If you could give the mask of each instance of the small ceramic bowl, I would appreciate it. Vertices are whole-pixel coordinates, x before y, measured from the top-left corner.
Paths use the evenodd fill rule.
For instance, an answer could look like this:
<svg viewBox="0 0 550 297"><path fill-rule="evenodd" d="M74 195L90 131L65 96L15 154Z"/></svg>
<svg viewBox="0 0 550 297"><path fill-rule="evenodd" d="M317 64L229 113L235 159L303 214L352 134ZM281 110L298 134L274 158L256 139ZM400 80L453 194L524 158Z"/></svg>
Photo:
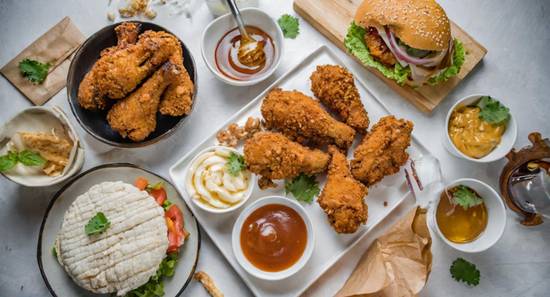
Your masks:
<svg viewBox="0 0 550 297"><path fill-rule="evenodd" d="M258 27L268 34L272 38L275 48L275 56L272 63L267 71L253 79L247 80L238 80L228 77L219 71L216 65L215 58L215 51L218 43L223 36L228 32L236 28L237 24L231 14L226 14L216 19L210 23L202 33L201 54L208 68L214 75L218 79L228 84L236 86L249 86L254 85L268 78L277 68L283 55L284 40L282 31L276 22L267 14L261 10L256 8L246 8L240 10L245 23L247 25Z"/></svg>
<svg viewBox="0 0 550 297"><path fill-rule="evenodd" d="M64 131L74 144L69 159L69 163L66 167L61 175L57 176L37 175L33 174L29 175L25 175L21 172L28 171L24 169L15 171L2 173L8 179L18 184L29 187L44 187L54 185L66 180L79 172L83 165L84 161L84 150L81 146L79 137L74 128L67 118L64 112L57 106L50 107L31 107L22 111L6 122L0 129L0 151L4 152L7 148L5 147L13 136L18 132L41 132L50 133L53 129L57 132ZM15 166L23 166L19 164Z"/></svg>
<svg viewBox="0 0 550 297"><path fill-rule="evenodd" d="M234 225L232 232L232 245L233 251L238 263L249 273L257 278L270 281L285 279L293 275L305 266L312 254L314 245L315 238L311 221L304 208L297 202L288 198L280 196L268 196L257 200L251 204L244 210L240 214ZM291 208L297 212L303 220L306 226L307 232L307 243L304 251L300 259L292 266L282 271L274 272L267 272L259 269L252 264L248 260L244 255L241 247L240 238L240 232L244 222L252 212L261 207L270 204L281 204Z"/></svg>
<svg viewBox="0 0 550 297"><path fill-rule="evenodd" d="M486 228L476 239L471 242L465 243L455 243L448 240L442 233L437 224L436 213L440 198L439 194L429 212L429 226L446 244L457 250L468 253L476 253L484 251L488 249L496 243L501 237L504 231L506 223L506 211L503 201L497 192L488 185L478 180L467 178L462 178L454 181L445 187L448 189L460 185L466 186L476 191L482 197L488 213L488 220Z"/></svg>
<svg viewBox="0 0 550 297"><path fill-rule="evenodd" d="M84 130L96 139L106 144L117 147L128 148L142 147L156 143L172 134L187 121L190 115L174 117L167 116L157 113L157 121L155 130L145 139L139 142L135 142L127 138L124 138L111 128L107 120L108 109L100 111L93 111L87 110L81 107L78 101L78 92L79 86L84 77L93 66L99 58L102 50L108 48L117 44L117 37L115 32L115 28L122 23L116 23L105 27L89 37L76 52L71 62L67 77L67 97L73 113L75 117ZM183 64L194 84L193 101L192 109L195 105L197 97L197 77L195 61L190 51L182 41L178 39L182 46ZM148 30L167 32L177 37L177 36L166 29L156 24L134 20L130 22L140 23L140 34ZM109 104L114 104L115 100L109 100Z"/></svg>
<svg viewBox="0 0 550 297"><path fill-rule="evenodd" d="M457 101L450 109L445 120L445 129L444 146L450 153L460 158L479 163L486 163L495 161L504 158L507 153L512 149L517 137L517 124L512 112L510 114L510 118L507 124L506 130L502 136L501 141L497 147L487 155L481 158L477 159L466 155L456 148L449 135L449 122L453 111L460 106L466 106L474 104L483 96L487 96L482 94L475 94L463 98Z"/></svg>
<svg viewBox="0 0 550 297"><path fill-rule="evenodd" d="M244 198L238 203L228 208L216 208L207 204L203 203L192 197L189 190L187 186L187 181L191 173L190 168L195 162L199 157L208 152L210 152L216 149L221 149L233 152L238 154L242 154L235 149L229 147L221 146L211 146L201 151L193 158L189 164L189 166L186 170L185 186L184 187L188 195L195 205L204 210L208 212L217 214L228 213L233 211L239 208L248 201L252 194L252 192L256 183L256 176L251 173L247 190Z"/></svg>

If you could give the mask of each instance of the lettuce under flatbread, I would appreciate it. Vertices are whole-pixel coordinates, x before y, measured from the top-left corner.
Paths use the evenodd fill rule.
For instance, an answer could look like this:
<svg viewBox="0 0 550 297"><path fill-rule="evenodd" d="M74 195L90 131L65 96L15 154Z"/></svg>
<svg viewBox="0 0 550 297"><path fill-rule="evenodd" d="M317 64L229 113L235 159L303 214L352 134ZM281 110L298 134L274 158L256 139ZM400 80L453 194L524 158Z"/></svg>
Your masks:
<svg viewBox="0 0 550 297"><path fill-rule="evenodd" d="M349 27L344 43L349 52L352 54L366 66L375 68L388 78L393 80L403 86L408 79L411 72L409 67L403 67L397 62L394 67L389 67L377 61L371 56L367 46L364 41L364 37L366 33L366 29L352 22ZM458 74L459 71L464 62L464 48L461 42L455 39L454 43L453 62L452 66L448 67L443 70L436 76L429 79L428 82L431 85L435 85L441 82L447 81L450 78Z"/></svg>

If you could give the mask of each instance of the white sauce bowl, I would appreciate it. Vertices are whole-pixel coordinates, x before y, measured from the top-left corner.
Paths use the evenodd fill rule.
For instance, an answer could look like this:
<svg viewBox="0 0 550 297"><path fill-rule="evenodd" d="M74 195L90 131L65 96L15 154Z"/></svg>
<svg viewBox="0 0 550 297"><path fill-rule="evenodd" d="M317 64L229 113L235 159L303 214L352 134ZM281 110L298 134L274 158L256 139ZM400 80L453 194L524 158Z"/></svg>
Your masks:
<svg viewBox="0 0 550 297"><path fill-rule="evenodd" d="M487 163L499 160L505 157L508 152L513 148L517 137L517 124L515 119L511 110L510 111L510 118L508 122L504 133L499 144L487 155L481 158L473 158L465 154L458 150L452 141L449 134L449 123L452 112L459 106L467 106L472 104L479 100L483 96L487 96L482 94L475 94L463 98L457 101L450 109L445 120L445 135L443 143L445 148L453 155L466 160L479 163ZM504 102L497 98L504 106L508 107Z"/></svg>
<svg viewBox="0 0 550 297"><path fill-rule="evenodd" d="M257 84L272 75L280 63L281 58L283 54L284 40L283 34L277 23L267 14L261 10L256 8L246 8L240 10L241 14L246 25L254 26L259 28L269 35L272 39L275 49L275 55L272 63L267 71L250 80L238 80L228 77L219 71L215 61L215 51L218 43L225 34L238 26L231 14L226 14L216 19L210 23L202 33L201 51L203 59L209 69L217 79L231 85L238 86L249 86Z"/></svg>

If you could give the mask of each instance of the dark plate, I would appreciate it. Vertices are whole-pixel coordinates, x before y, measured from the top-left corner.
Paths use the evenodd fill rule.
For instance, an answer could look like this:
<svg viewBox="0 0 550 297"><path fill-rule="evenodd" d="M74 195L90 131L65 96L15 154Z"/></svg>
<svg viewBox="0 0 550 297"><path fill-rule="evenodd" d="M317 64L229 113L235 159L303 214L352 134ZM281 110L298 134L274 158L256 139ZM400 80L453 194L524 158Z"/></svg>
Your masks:
<svg viewBox="0 0 550 297"><path fill-rule="evenodd" d="M157 112L157 128L146 139L140 142L135 142L129 139L122 138L118 133L112 130L107 121L106 117L108 110L102 111L89 111L84 109L79 105L77 97L79 85L85 75L99 58L102 50L117 44L117 38L114 28L121 23L117 23L105 27L88 38L77 51L71 63L67 78L67 87L68 99L73 113L80 124L86 131L95 138L109 145L120 147L140 147L155 143L164 137L169 135L182 125L189 116L174 117L161 115ZM189 50L180 39L183 51L184 65L194 84L193 107L195 104L197 89L197 79L195 62ZM164 31L176 35L162 27L152 23L137 21L131 21L141 24L141 33L147 30L160 31Z"/></svg>

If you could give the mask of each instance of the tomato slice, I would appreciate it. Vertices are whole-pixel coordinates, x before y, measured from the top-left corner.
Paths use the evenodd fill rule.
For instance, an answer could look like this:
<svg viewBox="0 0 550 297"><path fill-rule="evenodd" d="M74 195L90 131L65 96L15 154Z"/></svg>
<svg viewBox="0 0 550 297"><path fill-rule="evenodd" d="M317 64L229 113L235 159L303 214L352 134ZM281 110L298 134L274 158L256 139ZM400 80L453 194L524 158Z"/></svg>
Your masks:
<svg viewBox="0 0 550 297"><path fill-rule="evenodd" d="M149 192L152 197L153 195L153 197L160 206L162 206L164 202L165 202L167 198L167 194L163 187L158 189L154 189Z"/></svg>
<svg viewBox="0 0 550 297"><path fill-rule="evenodd" d="M142 191L146 189L148 185L148 180L143 177L139 177L135 180L134 184L138 189L142 190Z"/></svg>
<svg viewBox="0 0 550 297"><path fill-rule="evenodd" d="M165 213L167 223L168 231L168 236L169 244L167 252L176 252L180 246L184 244L184 240L189 234L184 228L183 214L180 209L175 205L171 205Z"/></svg>

